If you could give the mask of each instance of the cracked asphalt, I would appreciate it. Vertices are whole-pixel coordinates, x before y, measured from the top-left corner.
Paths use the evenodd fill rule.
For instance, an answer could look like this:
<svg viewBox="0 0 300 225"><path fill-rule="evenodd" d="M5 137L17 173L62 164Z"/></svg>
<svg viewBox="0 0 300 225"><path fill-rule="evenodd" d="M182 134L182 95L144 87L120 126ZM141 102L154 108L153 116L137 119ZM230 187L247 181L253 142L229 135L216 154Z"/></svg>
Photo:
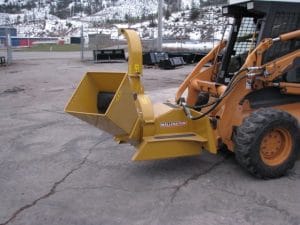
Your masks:
<svg viewBox="0 0 300 225"><path fill-rule="evenodd" d="M232 154L224 153L213 155L205 153L198 157L137 163L129 161L135 150L129 145L117 145L109 135L64 113L64 107L79 81L86 71L126 71L126 63L100 64L79 61L79 53L14 53L15 63L8 67L0 67L0 224L29 225L64 225L68 224L89 225L174 225L250 225L254 224L275 225L300 225L300 162L296 163L295 168L282 178L273 180L260 180L251 176L237 165ZM154 102L162 101L173 97L177 87L188 72L192 70L192 65L170 71L165 71L154 68L144 70L145 87Z"/></svg>

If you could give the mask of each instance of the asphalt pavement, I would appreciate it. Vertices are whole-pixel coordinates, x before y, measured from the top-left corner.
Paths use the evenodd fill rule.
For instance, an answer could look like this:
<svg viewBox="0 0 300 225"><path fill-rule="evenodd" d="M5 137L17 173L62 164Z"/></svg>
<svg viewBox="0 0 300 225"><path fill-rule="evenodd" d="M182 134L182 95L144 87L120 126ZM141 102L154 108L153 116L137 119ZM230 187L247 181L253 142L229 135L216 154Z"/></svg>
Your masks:
<svg viewBox="0 0 300 225"><path fill-rule="evenodd" d="M300 164L298 160L293 170L284 177L272 180L261 180L253 177L243 170L236 164L233 154L223 153L216 155L205 153L197 157L145 162L131 162L134 149L131 145L119 145L107 134L63 112L65 105L84 73L88 71L126 71L127 63L95 64L91 61L81 62L77 53L54 53L54 56L48 53L14 53L14 63L7 67L0 67L0 224L29 225L65 225L69 224L88 225L239 225L300 225ZM162 101L174 97L176 88L188 73L192 70L193 66L187 66L174 70L166 71L155 68L145 69L143 78L147 93L152 97L154 102Z"/></svg>

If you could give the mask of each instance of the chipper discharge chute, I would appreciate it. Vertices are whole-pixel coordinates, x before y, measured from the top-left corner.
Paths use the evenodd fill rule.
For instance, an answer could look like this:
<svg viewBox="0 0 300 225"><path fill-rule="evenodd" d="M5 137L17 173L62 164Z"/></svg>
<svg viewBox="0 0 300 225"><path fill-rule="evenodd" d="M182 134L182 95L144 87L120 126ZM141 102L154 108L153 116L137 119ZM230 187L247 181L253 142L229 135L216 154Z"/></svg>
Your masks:
<svg viewBox="0 0 300 225"><path fill-rule="evenodd" d="M128 72L119 73L95 72L86 74L76 90L66 108L67 112L113 135L118 142L127 142L138 148L132 160L148 160L197 155L204 149L212 153L217 153L217 149L224 147L233 152L238 163L256 177L269 178L280 177L292 168L298 156L300 143L300 133L299 129L300 109L300 3L296 1L254 1L235 1L231 4L223 7L222 11L224 16L232 17L231 31L227 41L223 40L208 53L185 79L176 93L174 102L152 104L150 98L144 93L144 89L141 83L142 69L142 59L141 42L136 32L132 30L121 30L128 40L129 54ZM221 52L223 56L222 61L218 60ZM184 99L184 93L188 93Z"/></svg>
<svg viewBox="0 0 300 225"><path fill-rule="evenodd" d="M182 108L177 105L168 103L162 104L152 104L150 98L144 93L144 89L141 83L142 69L142 52L141 43L139 37L135 31L122 29L122 32L128 40L129 55L128 72L113 73L111 72L87 72L66 107L65 111L72 115L113 135L118 142L127 142L133 145L137 148L137 152L133 155L133 160L144 160L159 159L183 156L188 156L200 154L201 149L206 149L216 154L216 147L209 119L205 117L195 122L187 118ZM201 114L193 109L192 114L196 116Z"/></svg>

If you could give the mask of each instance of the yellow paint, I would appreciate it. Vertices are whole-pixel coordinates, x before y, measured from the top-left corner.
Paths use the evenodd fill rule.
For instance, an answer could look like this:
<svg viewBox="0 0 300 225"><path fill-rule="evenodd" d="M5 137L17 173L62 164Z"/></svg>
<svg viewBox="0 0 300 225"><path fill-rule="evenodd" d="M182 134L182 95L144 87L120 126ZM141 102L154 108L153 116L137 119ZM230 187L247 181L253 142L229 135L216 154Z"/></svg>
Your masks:
<svg viewBox="0 0 300 225"><path fill-rule="evenodd" d="M201 151L201 142L199 142L192 140L176 138L172 139L173 138L162 140L156 141L153 136L148 138L144 138L144 141L140 145L137 152L133 156L132 160L136 161L161 159L179 157L199 155Z"/></svg>
<svg viewBox="0 0 300 225"><path fill-rule="evenodd" d="M70 100L65 109L66 112L88 123L114 135L126 135L130 134L132 129L138 118L138 114L135 105L128 76L126 73L102 73L87 73L82 80ZM98 92L114 92L115 95L105 113L99 113L97 107L97 96Z"/></svg>

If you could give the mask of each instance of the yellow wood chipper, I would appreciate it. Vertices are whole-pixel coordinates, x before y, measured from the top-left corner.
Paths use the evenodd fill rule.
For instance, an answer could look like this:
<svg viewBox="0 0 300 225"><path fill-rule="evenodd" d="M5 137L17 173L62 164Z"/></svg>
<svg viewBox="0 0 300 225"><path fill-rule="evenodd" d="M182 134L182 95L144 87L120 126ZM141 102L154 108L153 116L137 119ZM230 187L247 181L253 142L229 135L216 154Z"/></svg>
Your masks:
<svg viewBox="0 0 300 225"><path fill-rule="evenodd" d="M222 7L223 16L231 17L230 34L227 40L223 40L206 55L186 78L180 86L175 96L175 101L171 102L152 104L149 96L145 94L141 79L143 67L142 62L142 50L140 38L134 30L126 29L121 30L128 42L129 59L127 72L114 73L110 72L87 72L66 107L65 111L70 114L113 135L116 141L120 143L130 143L137 149L132 160L151 160L198 155L204 150L214 154L223 146L234 153L238 163L252 174L262 178L274 178L282 176L293 167L300 149L299 123L300 115L300 5L299 1L253 1L239 2ZM220 54L222 54L222 60L218 60Z"/></svg>

